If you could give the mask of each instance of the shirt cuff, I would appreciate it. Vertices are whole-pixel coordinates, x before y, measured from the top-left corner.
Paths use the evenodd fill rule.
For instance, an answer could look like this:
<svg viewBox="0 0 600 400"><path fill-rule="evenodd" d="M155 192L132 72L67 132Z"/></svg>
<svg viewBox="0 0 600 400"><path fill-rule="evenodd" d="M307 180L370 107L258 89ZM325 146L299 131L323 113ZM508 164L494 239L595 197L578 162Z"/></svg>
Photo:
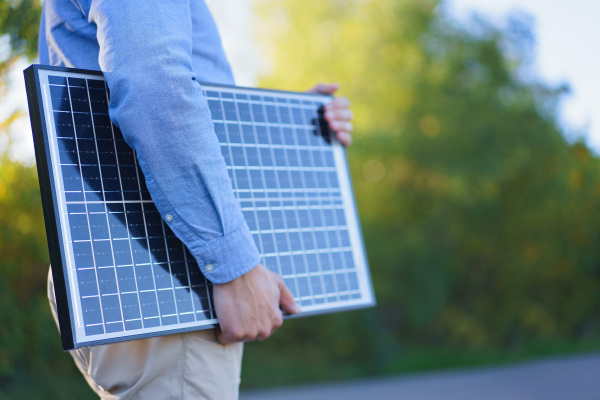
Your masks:
<svg viewBox="0 0 600 400"><path fill-rule="evenodd" d="M247 273L260 263L260 255L253 240L248 227L245 222L236 230L209 242L204 242L197 246L189 246L189 250L196 260L202 272L207 279L215 284L227 283Z"/></svg>

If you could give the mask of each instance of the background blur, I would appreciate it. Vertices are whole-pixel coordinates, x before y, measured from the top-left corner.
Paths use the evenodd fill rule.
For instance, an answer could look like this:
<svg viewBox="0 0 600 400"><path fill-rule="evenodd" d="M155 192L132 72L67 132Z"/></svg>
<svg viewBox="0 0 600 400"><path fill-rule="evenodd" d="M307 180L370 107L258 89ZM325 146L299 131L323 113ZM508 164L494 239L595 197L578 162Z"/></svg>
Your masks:
<svg viewBox="0 0 600 400"><path fill-rule="evenodd" d="M239 43L231 55L234 65L250 65L240 76L240 83L303 91L319 81L339 81L343 94L352 100L355 117L355 140L348 152L378 303L374 309L290 321L269 341L246 345L242 386L251 387L342 379L448 367L504 363L540 355L600 350L600 160L584 141L585 129L571 129L562 122L560 100L568 94L567 84L548 84L535 74L535 18L517 12L490 23L485 17L457 18L444 0L256 0L252 2L232 1L211 1L226 41ZM49 262L36 171L30 153L31 134L21 101L25 93L12 94L9 75L21 80L19 68L35 60L40 6L37 0L0 0L0 189L0 397L12 399L95 398L62 348L46 301L45 280ZM237 13L228 11L235 2Z"/></svg>

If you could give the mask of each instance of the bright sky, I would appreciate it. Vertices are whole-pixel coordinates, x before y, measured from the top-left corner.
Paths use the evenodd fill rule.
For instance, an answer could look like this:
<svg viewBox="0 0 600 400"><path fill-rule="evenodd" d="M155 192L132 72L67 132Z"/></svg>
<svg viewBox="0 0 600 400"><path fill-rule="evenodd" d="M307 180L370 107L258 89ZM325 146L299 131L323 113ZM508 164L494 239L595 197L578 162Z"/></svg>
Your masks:
<svg viewBox="0 0 600 400"><path fill-rule="evenodd" d="M600 1L587 0L448 0L448 7L458 19L466 19L475 11L482 15L490 17L492 21L501 25L508 13L516 10L525 11L534 17L534 33L536 41L535 69L542 81L552 84L569 83L572 93L565 97L562 106L562 125L568 133L584 133L588 144L600 155L600 86L598 41L600 37L600 24L597 19L600 14Z"/></svg>

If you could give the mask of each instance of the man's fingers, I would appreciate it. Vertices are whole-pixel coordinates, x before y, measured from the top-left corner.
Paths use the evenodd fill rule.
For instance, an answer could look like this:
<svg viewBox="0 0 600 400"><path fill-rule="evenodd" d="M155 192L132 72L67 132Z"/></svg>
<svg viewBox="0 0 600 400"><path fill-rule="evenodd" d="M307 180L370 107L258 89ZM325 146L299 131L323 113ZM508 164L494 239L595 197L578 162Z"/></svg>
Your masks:
<svg viewBox="0 0 600 400"><path fill-rule="evenodd" d="M346 109L350 107L350 100L345 97L336 97L335 99L325 105L325 110L328 111L336 109L342 109L346 108Z"/></svg>
<svg viewBox="0 0 600 400"><path fill-rule="evenodd" d="M336 121L338 120L329 122L330 128L335 131L337 132L342 131L347 133L351 133L353 129L353 126L351 122L343 121Z"/></svg>
<svg viewBox="0 0 600 400"><path fill-rule="evenodd" d="M331 121L337 120L344 121L348 121L352 120L353 116L353 114L351 110L347 108L342 108L344 109L334 109L325 111L324 116L326 120Z"/></svg>
<svg viewBox="0 0 600 400"><path fill-rule="evenodd" d="M293 295L287 287L283 281L280 278L278 282L280 290L280 304L282 309L286 312L292 314L296 314L301 311L300 307L295 301Z"/></svg>
<svg viewBox="0 0 600 400"><path fill-rule="evenodd" d="M336 132L336 136L345 147L350 146L352 142L352 137L349 133L342 131L338 131L340 132Z"/></svg>
<svg viewBox="0 0 600 400"><path fill-rule="evenodd" d="M218 342L222 344L230 344L235 342L237 341L233 339L232 335L226 334L224 334L222 330L219 328L217 328L216 335Z"/></svg>
<svg viewBox="0 0 600 400"><path fill-rule="evenodd" d="M309 92L316 93L328 94L332 94L336 92L339 88L339 84L336 83L330 84L319 83L309 90Z"/></svg>
<svg viewBox="0 0 600 400"><path fill-rule="evenodd" d="M252 270L230 282L213 286L213 297L215 308L219 321L219 326L216 333L217 339L220 343L226 344L238 342L246 342L256 340L266 340L283 322L282 309L286 312L294 314L300 312L300 308L295 302L292 294L288 289L279 275L269 270L260 263Z"/></svg>

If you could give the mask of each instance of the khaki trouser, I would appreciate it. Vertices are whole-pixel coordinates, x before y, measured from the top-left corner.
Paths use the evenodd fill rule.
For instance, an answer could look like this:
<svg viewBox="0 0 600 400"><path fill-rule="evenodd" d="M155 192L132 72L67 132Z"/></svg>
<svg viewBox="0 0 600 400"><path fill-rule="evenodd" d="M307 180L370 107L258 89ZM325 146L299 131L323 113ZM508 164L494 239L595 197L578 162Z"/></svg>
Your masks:
<svg viewBox="0 0 600 400"><path fill-rule="evenodd" d="M169 335L77 349L70 352L77 366L93 390L103 399L129 399L133 400L174 399L212 399L221 400L238 399L243 344L239 343L228 345L222 345L217 342L214 329L178 334ZM48 295L53 315L57 322L56 305L52 275L48 275Z"/></svg>

